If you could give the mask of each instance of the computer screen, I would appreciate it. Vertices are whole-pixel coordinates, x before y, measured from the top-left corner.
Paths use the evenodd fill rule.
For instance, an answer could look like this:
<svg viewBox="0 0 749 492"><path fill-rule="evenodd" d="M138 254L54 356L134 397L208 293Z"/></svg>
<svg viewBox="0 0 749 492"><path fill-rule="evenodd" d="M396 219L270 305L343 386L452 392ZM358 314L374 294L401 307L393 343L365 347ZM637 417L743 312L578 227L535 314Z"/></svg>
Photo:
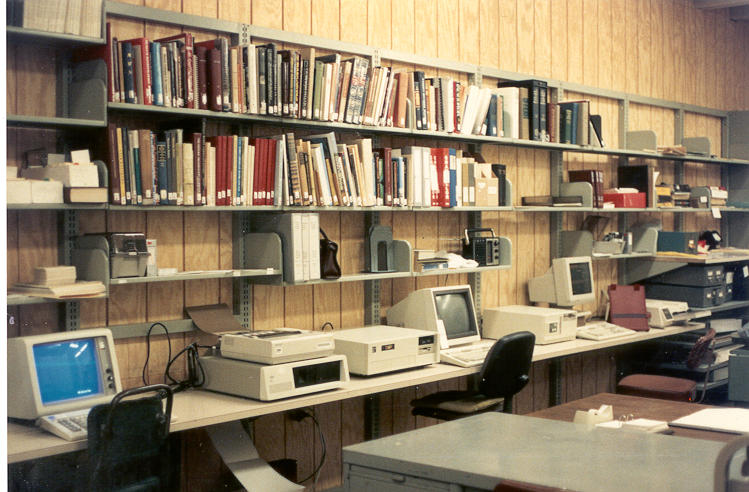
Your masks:
<svg viewBox="0 0 749 492"><path fill-rule="evenodd" d="M8 417L32 419L47 415L86 408L110 401L113 396L122 389L111 332L107 329L93 329L34 336L12 338L8 340L8 375L9 387L14 388L13 398L8 399Z"/></svg>
<svg viewBox="0 0 749 492"><path fill-rule="evenodd" d="M532 302L545 302L559 306L567 307L596 301L592 270L591 257L565 257L553 259L551 268L542 276L530 279L528 284L529 290L529 297Z"/></svg>
<svg viewBox="0 0 749 492"><path fill-rule="evenodd" d="M413 292L408 296L387 311L387 322L391 325L433 331L439 334L441 349L480 340L480 336L470 286L462 285L421 289Z"/></svg>

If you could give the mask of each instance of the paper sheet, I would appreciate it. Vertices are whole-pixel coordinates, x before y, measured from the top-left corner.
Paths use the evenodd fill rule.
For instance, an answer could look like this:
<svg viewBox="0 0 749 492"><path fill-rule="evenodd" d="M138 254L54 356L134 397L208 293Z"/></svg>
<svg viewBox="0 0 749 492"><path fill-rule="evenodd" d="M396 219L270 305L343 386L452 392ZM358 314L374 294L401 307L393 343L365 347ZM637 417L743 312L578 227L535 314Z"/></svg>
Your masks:
<svg viewBox="0 0 749 492"><path fill-rule="evenodd" d="M714 409L704 409L670 422L669 425L674 426L733 433L749 433L749 409L737 408L716 408Z"/></svg>

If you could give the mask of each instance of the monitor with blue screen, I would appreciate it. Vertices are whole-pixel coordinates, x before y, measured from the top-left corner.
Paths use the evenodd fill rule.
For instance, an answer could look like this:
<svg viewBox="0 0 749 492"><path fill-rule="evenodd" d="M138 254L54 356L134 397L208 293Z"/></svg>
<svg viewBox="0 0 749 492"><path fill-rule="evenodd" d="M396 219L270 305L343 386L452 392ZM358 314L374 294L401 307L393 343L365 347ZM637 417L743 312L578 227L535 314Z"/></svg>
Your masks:
<svg viewBox="0 0 749 492"><path fill-rule="evenodd" d="M109 329L92 329L23 337L10 338L7 345L8 377L9 388L13 388L13 398L8 398L8 417L22 419L34 419L44 416L88 408L97 404L109 402L116 393L122 391L112 336Z"/></svg>

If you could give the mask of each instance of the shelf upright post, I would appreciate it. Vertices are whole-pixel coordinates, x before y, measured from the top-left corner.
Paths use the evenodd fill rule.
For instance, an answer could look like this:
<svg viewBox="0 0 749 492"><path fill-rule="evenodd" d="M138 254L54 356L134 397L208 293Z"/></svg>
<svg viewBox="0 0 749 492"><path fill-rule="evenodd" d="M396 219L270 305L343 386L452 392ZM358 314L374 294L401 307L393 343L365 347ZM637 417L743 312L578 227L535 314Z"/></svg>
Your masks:
<svg viewBox="0 0 749 492"><path fill-rule="evenodd" d="M247 246L244 239L245 235L250 229L251 221L249 212L233 213L233 262L234 268L246 268L246 250ZM234 303L235 309L238 313L242 326L248 330L252 330L252 291L251 284L248 278L242 278L234 280Z"/></svg>
<svg viewBox="0 0 749 492"><path fill-rule="evenodd" d="M78 212L74 210L65 210L63 213L62 236L61 241L62 248L60 252L60 264L68 265L72 264L72 252L74 248L74 242L79 230ZM80 328L80 303L76 301L65 302L64 308L65 326L65 331L72 331Z"/></svg>
<svg viewBox="0 0 749 492"><path fill-rule="evenodd" d="M468 273L468 279L470 287L473 293L476 315L481 318L482 309L481 278L481 272ZM477 211L475 212L468 212L468 224L469 228L482 228L482 213ZM479 326L481 326L481 322L479 322Z"/></svg>
<svg viewBox="0 0 749 492"><path fill-rule="evenodd" d="M683 142L684 134L684 127L685 113L683 108L674 109L674 144L679 145ZM682 184L684 177L684 166L683 161L674 161L674 183ZM685 221L684 214L680 213L677 213L674 218L674 229L677 231L683 231Z"/></svg>
<svg viewBox="0 0 749 492"><path fill-rule="evenodd" d="M626 96L625 98L618 100L618 143L617 147L621 149L627 149L627 138L626 138L628 127L629 100Z"/></svg>
<svg viewBox="0 0 749 492"><path fill-rule="evenodd" d="M364 321L365 325L377 325L381 324L380 303L380 280L366 280L364 283ZM365 212L365 230L368 232L373 225L378 225L380 221L379 212Z"/></svg>

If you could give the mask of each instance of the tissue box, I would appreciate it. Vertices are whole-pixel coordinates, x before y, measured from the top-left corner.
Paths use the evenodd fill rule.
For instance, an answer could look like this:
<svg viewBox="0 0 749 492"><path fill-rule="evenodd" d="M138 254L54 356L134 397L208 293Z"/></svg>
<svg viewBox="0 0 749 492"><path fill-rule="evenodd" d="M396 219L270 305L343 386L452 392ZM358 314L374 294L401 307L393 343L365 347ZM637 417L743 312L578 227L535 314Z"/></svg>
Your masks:
<svg viewBox="0 0 749 492"><path fill-rule="evenodd" d="M646 208L646 193L639 192L637 193L604 193L604 202L610 202L614 203L615 208Z"/></svg>

